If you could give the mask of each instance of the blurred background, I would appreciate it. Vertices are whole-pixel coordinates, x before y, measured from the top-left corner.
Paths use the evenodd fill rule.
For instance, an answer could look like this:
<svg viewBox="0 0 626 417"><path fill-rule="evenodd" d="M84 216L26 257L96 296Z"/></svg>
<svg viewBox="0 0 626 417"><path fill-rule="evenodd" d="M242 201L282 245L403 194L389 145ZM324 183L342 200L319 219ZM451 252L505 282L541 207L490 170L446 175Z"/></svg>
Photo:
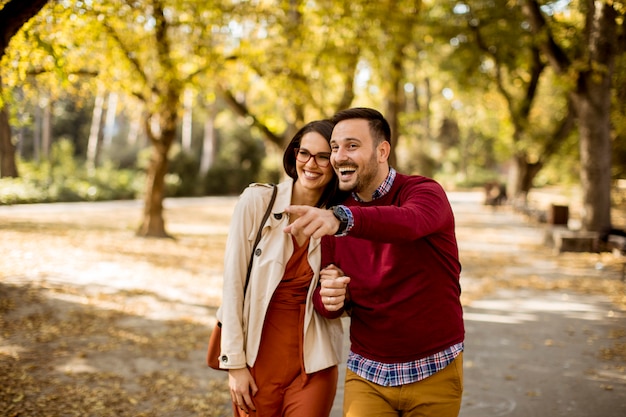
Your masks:
<svg viewBox="0 0 626 417"><path fill-rule="evenodd" d="M164 197L236 195L251 181L280 181L282 149L296 130L309 120L332 116L337 110L363 105L380 110L392 124L394 150L391 163L403 172L434 177L450 190L485 186L486 199L496 197L522 208L529 206L528 195L534 189L557 186L560 195L580 209L580 229L603 232L616 226L611 218L612 207L623 204L626 173L626 66L624 22L625 2L495 0L443 1L419 0L349 1L326 0L242 1L144 0L0 0L1 61L0 66L0 204L143 198L145 214L136 233L145 236L167 236L161 205Z"/></svg>

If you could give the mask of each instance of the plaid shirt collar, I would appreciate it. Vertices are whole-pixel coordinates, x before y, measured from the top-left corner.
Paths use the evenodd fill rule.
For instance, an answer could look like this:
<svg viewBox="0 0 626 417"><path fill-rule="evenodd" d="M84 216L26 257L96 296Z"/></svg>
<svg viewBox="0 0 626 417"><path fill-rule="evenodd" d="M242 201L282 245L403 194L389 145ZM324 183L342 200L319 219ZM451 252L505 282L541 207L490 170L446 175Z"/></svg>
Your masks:
<svg viewBox="0 0 626 417"><path fill-rule="evenodd" d="M393 184L396 174L395 168L390 167L389 174L383 182L374 192L372 196L372 201L382 197L387 194L390 190ZM352 192L352 195L355 200L359 202L365 202L355 193L357 192Z"/></svg>

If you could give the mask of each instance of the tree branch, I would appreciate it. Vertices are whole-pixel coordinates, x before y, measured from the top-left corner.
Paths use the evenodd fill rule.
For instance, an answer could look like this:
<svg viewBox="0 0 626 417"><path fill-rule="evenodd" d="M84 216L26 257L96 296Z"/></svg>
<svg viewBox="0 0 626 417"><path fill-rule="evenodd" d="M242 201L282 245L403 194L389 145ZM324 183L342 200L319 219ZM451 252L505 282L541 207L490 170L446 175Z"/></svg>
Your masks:
<svg viewBox="0 0 626 417"><path fill-rule="evenodd" d="M102 23L107 33L111 36L135 71L141 78L145 87L150 85L147 75L137 59L134 55L122 40L115 29L112 27L104 20ZM148 98L141 92L135 91L131 93L145 103ZM158 94L158 91L153 84L150 88L153 93Z"/></svg>
<svg viewBox="0 0 626 417"><path fill-rule="evenodd" d="M568 99L568 104L566 117L561 121L551 136L550 140L545 141L545 145L539 159L542 164L559 151L562 144L574 128L575 127L576 115L575 108L571 99Z"/></svg>
<svg viewBox="0 0 626 417"><path fill-rule="evenodd" d="M221 86L217 86L216 90L223 98L229 107L239 116L249 118L253 121L252 125L259 129L266 139L282 148L283 146L283 138L275 134L264 124L257 119L256 116L252 115L246 105L236 99L230 90L226 89Z"/></svg>
<svg viewBox="0 0 626 417"><path fill-rule="evenodd" d="M5 4L0 11L0 38L0 60L4 55L12 37L21 29L24 24L38 13L48 2L48 0L12 0Z"/></svg>
<svg viewBox="0 0 626 417"><path fill-rule="evenodd" d="M541 11L538 3L534 0L525 0L522 4L522 11L529 21L532 33L537 36L540 41L539 47L545 55L556 72L562 74L571 66L571 62L561 47L555 41L548 25Z"/></svg>

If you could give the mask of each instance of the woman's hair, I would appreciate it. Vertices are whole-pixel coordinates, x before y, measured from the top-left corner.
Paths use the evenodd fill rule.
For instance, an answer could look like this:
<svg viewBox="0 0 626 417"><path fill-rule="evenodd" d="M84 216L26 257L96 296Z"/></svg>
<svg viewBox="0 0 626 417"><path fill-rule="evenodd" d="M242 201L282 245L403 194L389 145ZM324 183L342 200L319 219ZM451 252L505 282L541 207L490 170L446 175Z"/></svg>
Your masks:
<svg viewBox="0 0 626 417"><path fill-rule="evenodd" d="M368 123L372 137L376 140L377 144L387 141L391 144L391 130L387 121L381 113L374 109L362 107L357 107L340 111L333 116L331 119L334 125L343 120L356 119L364 119L368 121Z"/></svg>
<svg viewBox="0 0 626 417"><path fill-rule="evenodd" d="M310 122L303 126L294 136L286 147L283 157L283 166L287 175L296 181L298 177L296 166L296 160L295 149L300 147L302 137L306 134L312 132L316 132L326 139L329 144L334 124L329 119L323 119ZM338 179L333 170L333 175L331 181L327 185L315 207L328 207L331 205L337 204L342 201L347 197L347 193L340 191L338 187Z"/></svg>

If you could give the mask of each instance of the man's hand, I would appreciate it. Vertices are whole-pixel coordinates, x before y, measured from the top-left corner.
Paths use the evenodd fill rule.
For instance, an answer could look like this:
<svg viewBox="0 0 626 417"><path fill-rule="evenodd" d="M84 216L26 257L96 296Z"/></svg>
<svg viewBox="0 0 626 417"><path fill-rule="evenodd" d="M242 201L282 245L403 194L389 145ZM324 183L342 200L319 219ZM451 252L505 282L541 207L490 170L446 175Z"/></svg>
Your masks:
<svg viewBox="0 0 626 417"><path fill-rule="evenodd" d="M303 205L293 205L286 208L286 212L297 216L296 220L284 229L284 233L289 233L295 236L303 235L309 237L320 238L325 235L334 235L339 228L340 223L331 210L324 209Z"/></svg>
<svg viewBox="0 0 626 417"><path fill-rule="evenodd" d="M350 278L345 276L342 270L332 264L320 271L320 294L322 302L327 311L337 311L344 307L346 301L347 291L347 286L350 282Z"/></svg>

